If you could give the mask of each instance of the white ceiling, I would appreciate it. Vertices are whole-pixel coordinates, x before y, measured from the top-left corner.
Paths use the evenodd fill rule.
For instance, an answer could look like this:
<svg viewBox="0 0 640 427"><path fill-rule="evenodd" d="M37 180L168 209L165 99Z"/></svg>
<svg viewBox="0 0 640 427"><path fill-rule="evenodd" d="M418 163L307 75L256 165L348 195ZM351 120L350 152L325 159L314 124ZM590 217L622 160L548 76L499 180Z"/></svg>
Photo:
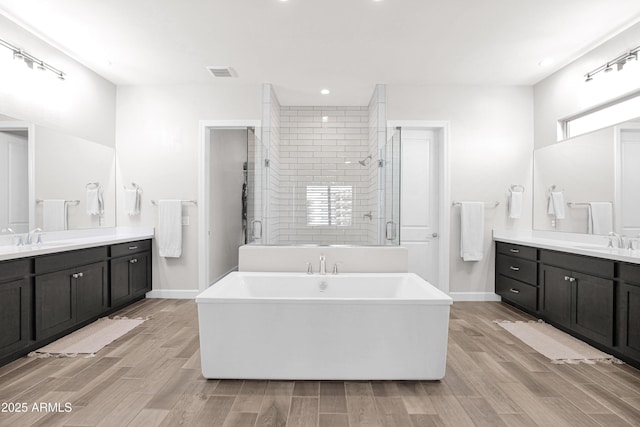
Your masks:
<svg viewBox="0 0 640 427"><path fill-rule="evenodd" d="M0 13L30 29L117 85L163 85L186 84L243 85L269 82L274 84L282 105L366 105L376 83L403 85L441 84L500 85L532 85L640 18L640 0L429 0L301 0L116 0L0 0ZM209 65L231 65L239 74L237 79L214 79L204 68ZM546 68L538 65L544 58L553 58L555 64ZM319 95L320 88L331 88L330 96Z"/></svg>

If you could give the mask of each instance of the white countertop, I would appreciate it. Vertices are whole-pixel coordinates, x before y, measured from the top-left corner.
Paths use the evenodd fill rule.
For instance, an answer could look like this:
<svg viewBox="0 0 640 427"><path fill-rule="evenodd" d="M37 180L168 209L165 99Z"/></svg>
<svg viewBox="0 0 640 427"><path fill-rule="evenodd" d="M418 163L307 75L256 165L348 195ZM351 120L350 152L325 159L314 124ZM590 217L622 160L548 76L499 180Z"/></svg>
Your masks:
<svg viewBox="0 0 640 427"><path fill-rule="evenodd" d="M0 261L29 257L67 251L101 246L153 238L154 236L154 231L153 227L118 227L114 228L110 228L49 233L45 232L41 233L43 244L34 244L17 247L12 244L0 245ZM6 237L3 241L7 242Z"/></svg>
<svg viewBox="0 0 640 427"><path fill-rule="evenodd" d="M635 250L612 248L607 248L608 240L606 236L583 235L575 233L570 233L518 230L497 230L493 229L493 240L503 242L582 255L631 263L640 264L640 250Z"/></svg>

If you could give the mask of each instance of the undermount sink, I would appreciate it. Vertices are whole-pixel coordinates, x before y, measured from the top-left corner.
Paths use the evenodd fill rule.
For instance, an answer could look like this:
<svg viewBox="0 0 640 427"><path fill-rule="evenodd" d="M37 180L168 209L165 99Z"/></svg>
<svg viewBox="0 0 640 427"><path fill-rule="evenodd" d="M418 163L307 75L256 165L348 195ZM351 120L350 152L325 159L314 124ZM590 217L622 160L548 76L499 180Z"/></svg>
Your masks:
<svg viewBox="0 0 640 427"><path fill-rule="evenodd" d="M571 246L577 249L597 250L604 250L611 249L603 245L590 245L584 244L586 245L575 245Z"/></svg>

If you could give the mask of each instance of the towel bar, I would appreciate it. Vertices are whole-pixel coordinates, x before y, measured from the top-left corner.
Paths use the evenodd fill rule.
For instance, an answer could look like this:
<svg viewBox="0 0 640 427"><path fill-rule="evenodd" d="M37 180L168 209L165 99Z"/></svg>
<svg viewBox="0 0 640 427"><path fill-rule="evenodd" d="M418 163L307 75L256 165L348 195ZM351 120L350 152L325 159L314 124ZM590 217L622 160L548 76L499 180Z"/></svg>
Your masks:
<svg viewBox="0 0 640 427"><path fill-rule="evenodd" d="M500 203L499 201L496 201L492 202L482 202L486 205L484 206L487 207L494 208L501 204ZM458 206L462 204L462 202L454 201L452 202L452 206ZM488 205L490 206L487 206Z"/></svg>
<svg viewBox="0 0 640 427"><path fill-rule="evenodd" d="M567 205L570 207L587 207L591 204L587 202L567 202ZM608 202L606 203L610 203L612 202Z"/></svg>
<svg viewBox="0 0 640 427"><path fill-rule="evenodd" d="M182 200L180 201L184 204L192 204L197 205L197 200ZM158 204L159 203L155 200L151 200L151 202L152 204L157 206Z"/></svg>
<svg viewBox="0 0 640 427"><path fill-rule="evenodd" d="M80 202L80 200L65 200L65 204L79 204ZM35 201L37 202L35 203L39 204L41 203L45 200L39 199Z"/></svg>

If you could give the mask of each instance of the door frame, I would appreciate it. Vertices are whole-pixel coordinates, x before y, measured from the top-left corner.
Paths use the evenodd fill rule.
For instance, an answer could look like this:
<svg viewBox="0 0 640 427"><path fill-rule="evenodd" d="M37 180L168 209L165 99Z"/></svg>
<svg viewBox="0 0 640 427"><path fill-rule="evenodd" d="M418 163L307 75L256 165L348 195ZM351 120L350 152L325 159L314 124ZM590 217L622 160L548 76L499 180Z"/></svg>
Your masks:
<svg viewBox="0 0 640 427"><path fill-rule="evenodd" d="M439 260L438 261L438 287L445 292L449 293L450 285L449 281L450 239L450 181L449 158L450 121L410 120L390 120L386 122L388 128L403 127L408 128L430 130L436 131L440 134L438 150L438 158L439 168L438 179L439 203L438 212L439 216L438 221L439 232L438 245Z"/></svg>
<svg viewBox="0 0 640 427"><path fill-rule="evenodd" d="M198 174L198 214L199 218L198 239L198 290L201 292L209 287L208 279L210 255L209 239L210 227L210 138L212 130L237 130L251 128L261 128L261 120L199 120L199 131Z"/></svg>
<svg viewBox="0 0 640 427"><path fill-rule="evenodd" d="M28 212L29 230L35 229L35 208L36 204L35 193L35 126L31 123L20 121L0 121L0 131L27 131L27 155L28 179Z"/></svg>

